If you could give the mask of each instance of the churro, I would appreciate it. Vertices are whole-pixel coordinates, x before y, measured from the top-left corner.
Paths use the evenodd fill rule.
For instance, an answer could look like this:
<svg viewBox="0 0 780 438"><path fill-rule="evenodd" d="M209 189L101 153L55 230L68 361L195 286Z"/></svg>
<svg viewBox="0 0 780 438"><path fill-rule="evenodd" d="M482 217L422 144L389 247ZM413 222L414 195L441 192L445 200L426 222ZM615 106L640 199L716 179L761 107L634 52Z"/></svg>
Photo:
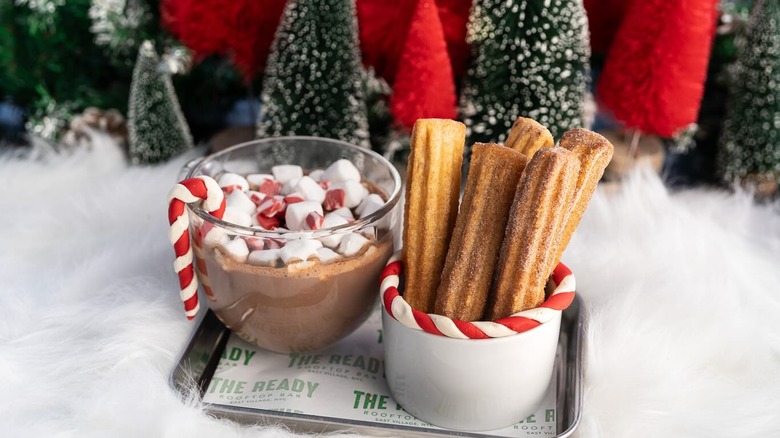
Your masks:
<svg viewBox="0 0 780 438"><path fill-rule="evenodd" d="M429 313L433 311L435 298L457 214L461 177L462 156L465 142L465 125L459 122L443 119L418 119L413 128L411 138L411 152L408 159L402 257L406 268L406 277L404 297L413 308Z"/></svg>
<svg viewBox="0 0 780 438"><path fill-rule="evenodd" d="M477 143L473 146L472 159L461 206L457 218L436 297L434 313L465 321L479 320L483 315L509 212L527 160L523 154L496 144Z"/></svg>
<svg viewBox="0 0 780 438"><path fill-rule="evenodd" d="M506 146L523 154L530 160L539 149L545 147L552 147L554 143L553 137L547 128L532 119L523 117L518 117L514 123L505 142Z"/></svg>
<svg viewBox="0 0 780 438"><path fill-rule="evenodd" d="M557 253L548 269L552 270L559 261L580 221L595 190L603 174L613 155L614 147L605 137L592 131L584 129L574 129L564 133L560 140L559 146L574 152L580 163L580 168L574 196L565 220Z"/></svg>
<svg viewBox="0 0 780 438"><path fill-rule="evenodd" d="M547 268L557 253L557 246L565 217L573 197L579 171L579 162L575 153L561 147L541 148L529 162L514 200L506 228L486 313L489 321L506 317L523 310L536 307L544 301L545 285L550 274Z"/></svg>

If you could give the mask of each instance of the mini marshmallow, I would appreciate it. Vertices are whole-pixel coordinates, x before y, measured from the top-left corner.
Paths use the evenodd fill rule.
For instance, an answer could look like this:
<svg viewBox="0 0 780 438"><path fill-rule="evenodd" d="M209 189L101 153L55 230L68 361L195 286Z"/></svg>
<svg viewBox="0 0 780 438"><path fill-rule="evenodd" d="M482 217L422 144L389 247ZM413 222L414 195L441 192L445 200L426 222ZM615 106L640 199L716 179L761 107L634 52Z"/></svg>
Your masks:
<svg viewBox="0 0 780 438"><path fill-rule="evenodd" d="M288 205L296 203L305 201L306 200L302 194L297 192L294 192L286 196L284 196L283 201Z"/></svg>
<svg viewBox="0 0 780 438"><path fill-rule="evenodd" d="M301 167L296 165L278 165L272 167L272 172L276 180L283 184L291 180L291 179L300 178L303 176L303 171Z"/></svg>
<svg viewBox="0 0 780 438"><path fill-rule="evenodd" d="M351 180L359 182L361 179L360 171L356 168L352 162L346 159L340 159L330 165L323 173L321 180L327 180L333 183Z"/></svg>
<svg viewBox="0 0 780 438"><path fill-rule="evenodd" d="M249 189L249 184L247 180L242 176L238 174L228 172L221 175L218 180L218 185L224 190L229 193L236 189L241 191L245 191Z"/></svg>
<svg viewBox="0 0 780 438"><path fill-rule="evenodd" d="M264 199L257 207L256 212L263 215L267 217L271 217L283 210L285 206L283 201L274 197L269 196Z"/></svg>
<svg viewBox="0 0 780 438"><path fill-rule="evenodd" d="M279 249L283 246L284 242L276 239L268 238L266 239L265 240L265 248L268 249Z"/></svg>
<svg viewBox="0 0 780 438"><path fill-rule="evenodd" d="M348 208L356 208L360 203L369 193L367 189L359 182L354 180L348 180L346 181L333 183L331 186L331 190L340 188L344 190L345 195L344 202L344 206Z"/></svg>
<svg viewBox="0 0 780 438"><path fill-rule="evenodd" d="M262 238L246 236L247 237L243 237L246 243L249 250L252 251L262 250L265 249L265 242Z"/></svg>
<svg viewBox="0 0 780 438"><path fill-rule="evenodd" d="M369 227L365 227L358 231L360 234L364 236L370 240L378 238L377 237L377 231L376 227L371 226Z"/></svg>
<svg viewBox="0 0 780 438"><path fill-rule="evenodd" d="M313 256L316 256L316 250L322 247L322 243L316 240L310 239L305 239L303 240L295 240L287 242L280 250L280 256L283 262L287 264L292 261L299 260L304 261Z"/></svg>
<svg viewBox="0 0 780 438"><path fill-rule="evenodd" d="M266 230L272 231L277 229L280 225L280 221L277 217L273 216L272 217L268 217L261 213L257 213L254 217L256 221L258 226Z"/></svg>
<svg viewBox="0 0 780 438"><path fill-rule="evenodd" d="M236 209L244 212L250 215L254 213L256 209L256 204L242 191L234 190L227 196L226 203L227 207Z"/></svg>
<svg viewBox="0 0 780 438"><path fill-rule="evenodd" d="M243 263L245 262L249 254L249 250L247 244L243 239L238 238L233 240L223 245L223 246L227 253L238 262Z"/></svg>
<svg viewBox="0 0 780 438"><path fill-rule="evenodd" d="M344 189L340 188L334 188L328 190L325 195L325 198L323 202L323 208L328 211L338 209L344 207L345 195Z"/></svg>
<svg viewBox="0 0 780 438"><path fill-rule="evenodd" d="M315 201L305 201L289 205L285 214L286 227L291 230L303 230L304 223L307 215L312 212L317 212L322 216L323 212L321 204Z"/></svg>
<svg viewBox="0 0 780 438"><path fill-rule="evenodd" d="M271 196L277 195L282 192L282 183L271 179L266 179L258 186L257 190L262 193Z"/></svg>
<svg viewBox="0 0 780 438"><path fill-rule="evenodd" d="M323 229L335 227L347 224L349 221L345 218L333 212L325 215L322 226ZM326 246L330 248L337 248L345 234L334 233L329 235L320 237L319 240Z"/></svg>
<svg viewBox="0 0 780 438"><path fill-rule="evenodd" d="M234 207L226 207L222 220L234 224L242 226L249 227L252 225L252 219L250 215L244 211Z"/></svg>
<svg viewBox="0 0 780 438"><path fill-rule="evenodd" d="M280 256L280 249L268 249L266 250L257 250L250 252L247 258L247 263L257 266L275 266L277 261Z"/></svg>
<svg viewBox="0 0 780 438"><path fill-rule="evenodd" d="M225 244L229 242L230 238L224 230L215 226L210 229L204 238L203 241L206 246L215 246L219 244Z"/></svg>
<svg viewBox="0 0 780 438"><path fill-rule="evenodd" d="M287 203L284 200L285 196L280 195L276 195L275 197L278 201L282 203L281 209L274 215L280 219L280 220L284 218L286 211L287 207Z"/></svg>
<svg viewBox="0 0 780 438"><path fill-rule="evenodd" d="M305 271L311 267L319 263L313 260L309 260L307 261L300 261L290 264L286 266L286 270L288 274L293 275L298 272L302 272Z"/></svg>
<svg viewBox="0 0 780 438"><path fill-rule="evenodd" d="M325 200L326 194L325 190L315 180L308 176L301 177L293 190L296 192L302 194L305 199L309 201L314 201L321 203Z"/></svg>
<svg viewBox="0 0 780 438"><path fill-rule="evenodd" d="M307 215L304 221L303 225L304 229L309 230L317 230L321 229L324 220L323 216L315 211L313 211Z"/></svg>
<svg viewBox="0 0 780 438"><path fill-rule="evenodd" d="M360 252L362 249L369 241L366 237L356 233L350 233L343 237L339 245L338 250L339 253L347 257L352 256Z"/></svg>
<svg viewBox="0 0 780 438"><path fill-rule="evenodd" d="M321 228L329 228L344 225L350 222L348 219L335 211L329 213L324 216L324 220Z"/></svg>
<svg viewBox="0 0 780 438"><path fill-rule="evenodd" d="M288 195L296 191L296 187L298 183L302 177L300 178L294 178L290 180L289 180L283 184L280 190L280 194L284 195Z"/></svg>
<svg viewBox="0 0 780 438"><path fill-rule="evenodd" d="M326 263L336 259L340 258L339 254L328 248L322 248L317 249L316 254L319 259L321 263Z"/></svg>
<svg viewBox="0 0 780 438"><path fill-rule="evenodd" d="M377 211L383 207L385 202L380 195L376 194L370 194L364 199L356 209L356 213L358 213L360 218L363 218Z"/></svg>
<svg viewBox="0 0 780 438"><path fill-rule="evenodd" d="M331 213L336 214L344 218L349 222L355 220L354 216L352 212L349 208L343 207L332 211Z"/></svg>
<svg viewBox="0 0 780 438"><path fill-rule="evenodd" d="M251 188L255 190L266 180L274 180L273 175L267 174L250 174L245 177Z"/></svg>
<svg viewBox="0 0 780 438"><path fill-rule="evenodd" d="M250 191L245 192L247 196L255 205L259 205L268 195L267 194L252 190L248 190Z"/></svg>
<svg viewBox="0 0 780 438"><path fill-rule="evenodd" d="M315 180L315 181L320 182L322 181L322 176L325 170L321 169L315 169L308 174L308 176Z"/></svg>

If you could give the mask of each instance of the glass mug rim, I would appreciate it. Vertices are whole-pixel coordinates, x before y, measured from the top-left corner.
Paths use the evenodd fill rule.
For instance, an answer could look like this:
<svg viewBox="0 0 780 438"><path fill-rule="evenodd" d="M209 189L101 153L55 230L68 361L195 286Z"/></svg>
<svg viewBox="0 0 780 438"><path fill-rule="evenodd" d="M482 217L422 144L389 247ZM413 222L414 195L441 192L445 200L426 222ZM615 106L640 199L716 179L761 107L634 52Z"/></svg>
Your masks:
<svg viewBox="0 0 780 438"><path fill-rule="evenodd" d="M290 230L272 231L253 226L243 226L217 218L201 208L200 203L187 204L188 209L205 221L209 222L229 230L235 234L251 236L266 236L278 238L282 238L287 235L297 238L304 237L321 237L326 236L334 232L343 233L359 230L372 225L391 211L400 200L402 185L400 175L394 165L381 155L370 149L354 145L344 141L329 138L313 136L282 136L248 141L234 145L205 157L187 171L185 179L192 178L208 164L239 149L276 142L321 142L335 144L355 152L364 154L377 160L388 169L393 180L394 188L384 205L373 213L363 218L357 219L350 223L318 230ZM296 164L294 163L278 163L282 164Z"/></svg>

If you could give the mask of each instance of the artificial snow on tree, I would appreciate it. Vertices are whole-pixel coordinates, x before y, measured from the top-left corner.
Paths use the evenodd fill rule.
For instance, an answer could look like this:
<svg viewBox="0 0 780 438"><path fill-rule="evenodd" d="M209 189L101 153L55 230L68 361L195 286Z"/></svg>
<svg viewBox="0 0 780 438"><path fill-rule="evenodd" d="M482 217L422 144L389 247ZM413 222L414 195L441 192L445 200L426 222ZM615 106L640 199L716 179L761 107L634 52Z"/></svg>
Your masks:
<svg viewBox="0 0 780 438"><path fill-rule="evenodd" d="M43 95L36 103L25 125L26 132L39 138L43 143L47 143L51 146L56 148L61 133L66 130L69 122L78 112L78 107L76 102L67 100L61 102L54 99L49 95Z"/></svg>
<svg viewBox="0 0 780 438"><path fill-rule="evenodd" d="M369 146L369 133L360 59L354 0L295 0L287 4L270 52L261 95L261 111L258 122L258 137L269 137L289 135L313 135L338 139L363 146Z"/></svg>
<svg viewBox="0 0 780 438"><path fill-rule="evenodd" d="M390 103L394 118L399 125L410 130L418 118L445 118L452 119L456 117L456 100L454 79L442 26L434 0L419 0L409 29L393 87L393 92Z"/></svg>
<svg viewBox="0 0 780 438"><path fill-rule="evenodd" d="M146 164L164 161L192 147L193 141L186 121L181 111L169 74L161 66L161 61L151 41L145 41L140 47L133 74L128 105L128 126L129 156L133 164Z"/></svg>
<svg viewBox="0 0 780 438"><path fill-rule="evenodd" d="M642 0L631 2L610 47L599 82L597 92L598 100L627 128L664 137L674 137L696 121L704 89L704 84L717 16L717 0Z"/></svg>
<svg viewBox="0 0 780 438"><path fill-rule="evenodd" d="M95 35L95 44L106 49L106 53L111 61L118 65L132 65L132 56L137 50L143 40L150 37L148 29L154 17L150 11L150 7L142 0L92 0L88 13L92 23L90 30Z"/></svg>
<svg viewBox="0 0 780 438"><path fill-rule="evenodd" d="M724 181L731 183L741 181L755 185L768 184L770 191L775 191L780 180L780 3L776 0L763 0L756 4L742 38L737 40L737 59L733 67L731 89L721 136L718 160L720 173Z"/></svg>
<svg viewBox="0 0 780 438"><path fill-rule="evenodd" d="M464 80L460 104L461 112L468 131L468 144L475 142L503 142L517 116L531 117L544 125L557 137L567 130L583 126L589 78L588 69L589 53L587 21L581 0L527 0L515 2L500 0L474 0L467 39L472 46L472 59Z"/></svg>

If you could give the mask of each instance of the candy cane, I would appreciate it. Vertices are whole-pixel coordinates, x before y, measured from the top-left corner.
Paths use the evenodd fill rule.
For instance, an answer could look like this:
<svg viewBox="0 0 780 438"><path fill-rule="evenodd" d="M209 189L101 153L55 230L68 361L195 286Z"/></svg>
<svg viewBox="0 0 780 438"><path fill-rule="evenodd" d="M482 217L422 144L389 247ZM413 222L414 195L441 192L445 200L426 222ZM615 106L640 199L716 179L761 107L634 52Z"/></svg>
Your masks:
<svg viewBox="0 0 780 438"><path fill-rule="evenodd" d="M199 176L181 181L172 188L168 195L169 240L173 246L176 256L174 263L174 269L178 276L180 285L180 297L184 304L185 312L188 319L192 319L198 314L199 306L197 291L198 283L193 264L193 253L190 246L189 225L189 215L185 204L203 201L203 208L213 216L222 219L225 209L225 195L215 180L207 176Z"/></svg>
<svg viewBox="0 0 780 438"><path fill-rule="evenodd" d="M380 290L385 309L389 315L406 326L433 334L461 339L481 339L501 337L523 332L529 330L553 319L556 314L566 309L573 302L575 293L575 280L571 270L560 262L551 275L556 288L539 307L519 312L508 317L492 321L466 322L435 314L427 314L411 307L398 292L401 272L403 268L399 251L390 258L380 276L381 283Z"/></svg>

